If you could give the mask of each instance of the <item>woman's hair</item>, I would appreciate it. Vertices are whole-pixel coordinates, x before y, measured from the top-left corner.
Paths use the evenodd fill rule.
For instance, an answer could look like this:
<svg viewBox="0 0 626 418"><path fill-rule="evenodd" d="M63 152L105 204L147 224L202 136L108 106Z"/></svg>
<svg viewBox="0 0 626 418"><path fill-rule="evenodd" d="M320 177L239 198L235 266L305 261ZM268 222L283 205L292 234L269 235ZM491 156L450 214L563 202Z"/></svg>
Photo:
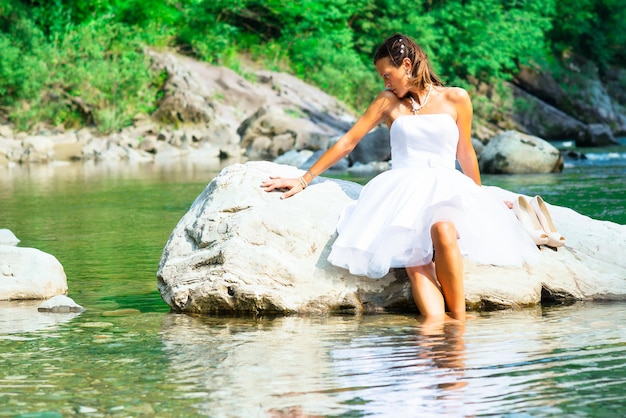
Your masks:
<svg viewBox="0 0 626 418"><path fill-rule="evenodd" d="M400 34L395 34L384 41L378 48L374 56L374 64L379 60L385 58L389 58L390 62L397 68L401 66L404 59L407 58L411 61L411 81L413 85L423 90L427 84L432 84L436 86L442 86L443 84L439 77L436 75L431 66L427 56L423 49L419 46L410 37Z"/></svg>

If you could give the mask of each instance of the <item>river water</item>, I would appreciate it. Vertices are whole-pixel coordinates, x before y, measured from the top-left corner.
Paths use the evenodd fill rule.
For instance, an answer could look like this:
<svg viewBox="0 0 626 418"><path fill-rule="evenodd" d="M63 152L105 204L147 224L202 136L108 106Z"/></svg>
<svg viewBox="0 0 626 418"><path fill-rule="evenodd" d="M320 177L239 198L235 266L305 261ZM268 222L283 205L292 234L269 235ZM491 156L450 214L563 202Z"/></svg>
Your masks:
<svg viewBox="0 0 626 418"><path fill-rule="evenodd" d="M622 303L590 303L477 313L463 326L454 323L430 324L412 315L391 314L358 316L299 317L195 317L170 313L156 289L156 272L161 252L172 229L219 168L190 163L169 165L85 164L0 167L0 228L10 228L22 241L19 246L39 248L58 257L68 276L69 296L88 310L80 314L47 314L35 312L39 302L0 302L0 416L43 417L87 416L100 417L156 416L161 417L313 417L624 416L626 412L626 305ZM584 151L588 159L568 161L564 172L556 175L484 176L483 182L529 195L541 194L547 202L570 207L593 218L626 224L626 146Z"/></svg>

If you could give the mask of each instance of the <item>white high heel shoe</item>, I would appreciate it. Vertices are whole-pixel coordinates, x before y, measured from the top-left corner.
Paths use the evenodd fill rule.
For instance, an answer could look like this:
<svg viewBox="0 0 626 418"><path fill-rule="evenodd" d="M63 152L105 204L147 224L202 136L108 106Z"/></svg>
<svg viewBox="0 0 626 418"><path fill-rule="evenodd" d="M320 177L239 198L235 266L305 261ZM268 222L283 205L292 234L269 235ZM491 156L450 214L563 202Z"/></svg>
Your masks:
<svg viewBox="0 0 626 418"><path fill-rule="evenodd" d="M513 209L516 216L532 239L537 246L543 245L547 245L549 241L549 237L541 225L535 212L526 199L522 196L518 196L518 199L513 202Z"/></svg>
<svg viewBox="0 0 626 418"><path fill-rule="evenodd" d="M565 239L557 230L552 220L552 218L544 201L540 196L536 196L531 199L530 204L536 213L538 219L543 229L547 234L549 239L547 245L550 247L562 247L565 243Z"/></svg>

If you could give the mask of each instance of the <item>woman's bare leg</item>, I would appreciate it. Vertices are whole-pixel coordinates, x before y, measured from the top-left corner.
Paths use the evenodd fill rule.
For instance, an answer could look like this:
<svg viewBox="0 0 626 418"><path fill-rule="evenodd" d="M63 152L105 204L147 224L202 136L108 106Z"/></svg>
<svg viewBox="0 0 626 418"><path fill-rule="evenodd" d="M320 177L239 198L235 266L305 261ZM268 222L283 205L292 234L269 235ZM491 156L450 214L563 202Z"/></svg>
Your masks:
<svg viewBox="0 0 626 418"><path fill-rule="evenodd" d="M466 309L464 288L463 263L457 240L457 231L453 223L449 222L437 222L431 228L431 235L435 252L435 265L436 275L442 290L444 298L450 312L450 316L457 319L464 319Z"/></svg>
<svg viewBox="0 0 626 418"><path fill-rule="evenodd" d="M428 264L414 267L405 267L410 281L412 294L415 303L422 316L429 317L441 317L445 316L445 306L443 296L435 275L435 267L432 262Z"/></svg>

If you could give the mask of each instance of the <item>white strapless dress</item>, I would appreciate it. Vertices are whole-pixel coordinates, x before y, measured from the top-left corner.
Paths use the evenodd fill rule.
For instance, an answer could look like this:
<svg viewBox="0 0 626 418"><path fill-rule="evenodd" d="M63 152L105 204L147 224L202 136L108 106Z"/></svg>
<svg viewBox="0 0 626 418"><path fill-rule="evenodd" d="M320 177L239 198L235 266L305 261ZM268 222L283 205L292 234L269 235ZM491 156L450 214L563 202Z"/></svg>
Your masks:
<svg viewBox="0 0 626 418"><path fill-rule="evenodd" d="M456 152L459 136L457 125L449 114L402 115L394 121L390 130L392 158L392 169L373 178L362 190L359 198L344 209L337 226L338 236L327 259L334 265L348 269L352 274L380 278L387 274L391 268L425 265L433 259L433 246L429 228L438 221L452 221L460 235L458 241L462 255L478 263L506 266L519 266L537 256L538 250L511 210L502 201L497 199L455 168Z"/></svg>

